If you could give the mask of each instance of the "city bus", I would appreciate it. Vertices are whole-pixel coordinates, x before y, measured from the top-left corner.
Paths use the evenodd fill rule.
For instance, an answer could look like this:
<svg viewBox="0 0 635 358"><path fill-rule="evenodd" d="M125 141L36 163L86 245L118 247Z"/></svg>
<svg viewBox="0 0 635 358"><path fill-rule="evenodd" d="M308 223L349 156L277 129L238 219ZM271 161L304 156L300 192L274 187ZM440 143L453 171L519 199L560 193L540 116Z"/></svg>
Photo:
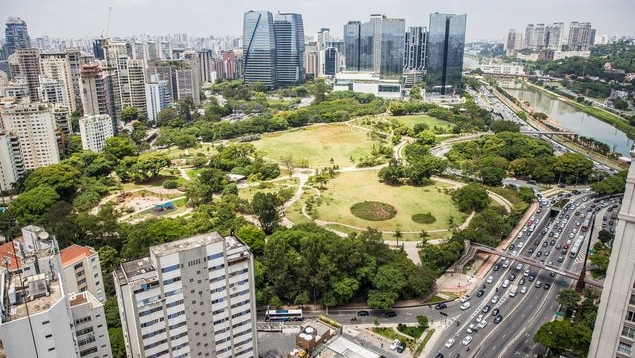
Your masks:
<svg viewBox="0 0 635 358"><path fill-rule="evenodd" d="M592 217L590 214L584 221L581 227L581 231L584 232L586 232L589 228L591 224Z"/></svg>
<svg viewBox="0 0 635 358"><path fill-rule="evenodd" d="M265 314L265 321L270 322L279 322L298 321L303 321L302 309L294 309L288 310L280 309L278 310L267 310Z"/></svg>
<svg viewBox="0 0 635 358"><path fill-rule="evenodd" d="M584 235L579 235L578 237L571 247L570 252L569 250L569 255L571 258L575 258L580 250L582 245L584 242Z"/></svg>

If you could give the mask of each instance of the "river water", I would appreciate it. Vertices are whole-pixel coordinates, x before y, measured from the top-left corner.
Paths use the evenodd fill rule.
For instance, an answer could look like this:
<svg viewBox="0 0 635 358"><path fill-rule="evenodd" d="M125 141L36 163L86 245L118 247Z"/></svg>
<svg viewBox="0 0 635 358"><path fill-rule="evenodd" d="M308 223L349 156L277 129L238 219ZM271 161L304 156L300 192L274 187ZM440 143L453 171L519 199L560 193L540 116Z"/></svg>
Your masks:
<svg viewBox="0 0 635 358"><path fill-rule="evenodd" d="M590 137L607 144L618 153L626 157L630 157L630 151L633 144L632 140L628 139L625 133L606 123L596 118L578 110L577 108L543 92L524 85L509 83L504 83L503 86L510 94L521 100L526 101L539 112L543 112L556 121L563 127L572 132L577 132L586 137Z"/></svg>

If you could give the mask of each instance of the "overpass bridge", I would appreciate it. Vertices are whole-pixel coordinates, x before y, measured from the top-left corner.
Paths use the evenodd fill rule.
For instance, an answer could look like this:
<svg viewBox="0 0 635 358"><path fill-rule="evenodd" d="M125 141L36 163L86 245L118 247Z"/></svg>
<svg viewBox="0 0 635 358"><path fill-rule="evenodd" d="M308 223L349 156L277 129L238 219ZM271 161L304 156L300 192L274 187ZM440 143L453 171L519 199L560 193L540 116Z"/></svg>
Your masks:
<svg viewBox="0 0 635 358"><path fill-rule="evenodd" d="M479 244L477 244L466 241L466 254L459 259L454 266L454 271L462 271L464 265L468 262L472 260L477 252L483 252L503 257L510 260L514 260L533 267L546 270L572 279L578 281L577 287L580 287L586 284L599 288L603 288L603 283L586 276L583 272L577 273L547 265L537 260L525 257L513 255L503 250L498 249Z"/></svg>
<svg viewBox="0 0 635 358"><path fill-rule="evenodd" d="M520 133L531 135L531 134L546 135L550 136L557 135L565 136L578 137L580 136L580 133L576 132L562 131L541 131L525 130L521 130Z"/></svg>

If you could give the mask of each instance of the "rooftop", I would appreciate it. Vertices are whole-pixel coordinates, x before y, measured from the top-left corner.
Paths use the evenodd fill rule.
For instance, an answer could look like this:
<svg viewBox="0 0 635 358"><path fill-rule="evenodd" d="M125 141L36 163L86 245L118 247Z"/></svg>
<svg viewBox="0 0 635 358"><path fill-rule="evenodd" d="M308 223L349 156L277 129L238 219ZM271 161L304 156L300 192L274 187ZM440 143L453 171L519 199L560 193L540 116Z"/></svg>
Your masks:
<svg viewBox="0 0 635 358"><path fill-rule="evenodd" d="M27 299L17 304L10 307L9 318L10 321L21 319L27 316L27 308L25 305L25 301L28 306L28 313L32 316L47 311L62 298L61 286L59 280L52 281L48 280L48 295L37 297L32 300ZM17 291L22 291L18 275L12 275L10 291L11 291L11 287L15 287ZM30 276L31 281L35 280L35 276ZM28 294L25 288L25 294Z"/></svg>
<svg viewBox="0 0 635 358"><path fill-rule="evenodd" d="M102 305L93 295L86 291L79 293L71 293L69 296L69 302L71 307L73 307L87 303L90 303L93 308L98 307Z"/></svg>
<svg viewBox="0 0 635 358"><path fill-rule="evenodd" d="M127 280L133 277L150 271L154 271L155 269L152 262L149 257L145 257L140 259L131 261L125 262L120 265L121 269L117 269L117 273L120 280ZM120 275L123 274L123 276Z"/></svg>
<svg viewBox="0 0 635 358"><path fill-rule="evenodd" d="M8 242L0 246L0 258L2 267L7 268L8 267L9 271L13 271L20 267L20 257L18 254L19 250L17 242L14 247L14 242Z"/></svg>
<svg viewBox="0 0 635 358"><path fill-rule="evenodd" d="M60 251L60 256L63 269L74 264L79 261L83 259L92 256L96 253L93 248L74 244Z"/></svg>
<svg viewBox="0 0 635 358"><path fill-rule="evenodd" d="M342 336L338 336L323 346L324 348L318 357L325 358L337 357L356 358L380 358L381 355L362 346Z"/></svg>
<svg viewBox="0 0 635 358"><path fill-rule="evenodd" d="M222 236L216 232L212 232L210 233L206 233L194 236L180 240L150 247L150 252L157 256L162 256L168 254L203 246L225 240ZM228 240L228 246L230 243Z"/></svg>

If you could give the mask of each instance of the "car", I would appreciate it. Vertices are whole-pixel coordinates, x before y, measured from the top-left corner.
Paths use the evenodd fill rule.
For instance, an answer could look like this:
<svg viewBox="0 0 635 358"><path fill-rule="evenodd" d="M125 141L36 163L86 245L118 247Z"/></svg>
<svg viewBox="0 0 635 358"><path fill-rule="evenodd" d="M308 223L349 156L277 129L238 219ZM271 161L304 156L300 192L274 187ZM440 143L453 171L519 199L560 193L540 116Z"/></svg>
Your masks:
<svg viewBox="0 0 635 358"><path fill-rule="evenodd" d="M546 241L544 241L542 245L543 247L547 247L548 246L548 242Z"/></svg>
<svg viewBox="0 0 635 358"><path fill-rule="evenodd" d="M466 330L467 333L470 334L476 332L475 330L476 328L476 324L472 323L471 323Z"/></svg>
<svg viewBox="0 0 635 358"><path fill-rule="evenodd" d="M518 263L515 268L517 271L521 271L523 267L522 263Z"/></svg>
<svg viewBox="0 0 635 358"><path fill-rule="evenodd" d="M503 283L502 286L503 288L507 288L509 286L510 282L507 278Z"/></svg>
<svg viewBox="0 0 635 358"><path fill-rule="evenodd" d="M539 245L540 244L540 240L539 239L535 239L537 240L534 240L533 244L535 245Z"/></svg>
<svg viewBox="0 0 635 358"><path fill-rule="evenodd" d="M486 283L491 284L493 281L493 276L489 276L486 281Z"/></svg>
<svg viewBox="0 0 635 358"><path fill-rule="evenodd" d="M477 322L481 322L483 318L483 314L479 314L481 315L477 316L476 321Z"/></svg>
<svg viewBox="0 0 635 358"><path fill-rule="evenodd" d="M495 303L494 304L498 302L499 298L499 297L500 296L496 295L492 297L491 302L491 303Z"/></svg>
<svg viewBox="0 0 635 358"><path fill-rule="evenodd" d="M509 280L511 281L515 280L516 276L517 278L516 274L513 274L513 273L509 275Z"/></svg>
<svg viewBox="0 0 635 358"><path fill-rule="evenodd" d="M540 288L542 285L541 281L539 280L537 281L536 282L534 286L537 288Z"/></svg>
<svg viewBox="0 0 635 358"><path fill-rule="evenodd" d="M527 288L526 286L522 286L520 290L521 293L524 294L527 292Z"/></svg>
<svg viewBox="0 0 635 358"><path fill-rule="evenodd" d="M570 233L569 236L569 238L573 239L575 236L575 234L574 233Z"/></svg>
<svg viewBox="0 0 635 358"><path fill-rule="evenodd" d="M562 255L566 255L567 254L567 250L566 249L562 249L561 252Z"/></svg>
<svg viewBox="0 0 635 358"><path fill-rule="evenodd" d="M563 256L558 256L557 261L559 262L563 262L564 259Z"/></svg>
<svg viewBox="0 0 635 358"><path fill-rule="evenodd" d="M523 274L523 276L528 277L530 274L530 270L528 269L526 269Z"/></svg>
<svg viewBox="0 0 635 358"><path fill-rule="evenodd" d="M446 340L445 347L447 348L451 348L455 342L455 339L454 338L450 338L450 340L449 338L447 342Z"/></svg>
<svg viewBox="0 0 635 358"><path fill-rule="evenodd" d="M396 351L399 353L405 352L404 351L406 347L405 343L401 342L400 343L397 347Z"/></svg>
<svg viewBox="0 0 635 358"><path fill-rule="evenodd" d="M503 268L505 268L509 267L510 263L510 261L509 260L505 260L503 263Z"/></svg>
<svg viewBox="0 0 635 358"><path fill-rule="evenodd" d="M440 303L435 306L435 309L440 310L447 308L447 304L445 303Z"/></svg>
<svg viewBox="0 0 635 358"><path fill-rule="evenodd" d="M544 256L547 256L545 257L549 256L550 252L549 250L545 250L544 252Z"/></svg>
<svg viewBox="0 0 635 358"><path fill-rule="evenodd" d="M557 251L558 250L561 250L562 248L562 244L558 243L556 246Z"/></svg>
<svg viewBox="0 0 635 358"><path fill-rule="evenodd" d="M483 296L484 292L484 290L482 289L478 291L476 295L478 296L476 297L480 297Z"/></svg>
<svg viewBox="0 0 635 358"><path fill-rule="evenodd" d="M438 353L433 357L436 358L444 358L444 355L443 354L439 352L440 353Z"/></svg>
<svg viewBox="0 0 635 358"><path fill-rule="evenodd" d="M494 323L497 324L501 322L503 318L503 316L501 315L497 315L494 320Z"/></svg>
<svg viewBox="0 0 635 358"><path fill-rule="evenodd" d="M549 289L551 285L548 283L546 283L543 288L546 290L550 290Z"/></svg>
<svg viewBox="0 0 635 358"><path fill-rule="evenodd" d="M532 247L528 249L528 253L531 254L535 253L533 252L535 251L533 247Z"/></svg>
<svg viewBox="0 0 635 358"><path fill-rule="evenodd" d="M533 275L531 275L528 277L528 281L533 282L535 278Z"/></svg>
<svg viewBox="0 0 635 358"><path fill-rule="evenodd" d="M359 316L369 316L369 311L365 310L360 310L358 311L357 311L356 315Z"/></svg>
<svg viewBox="0 0 635 358"><path fill-rule="evenodd" d="M466 296L461 297L460 302L463 303L464 303L470 300L471 297L468 295L464 295Z"/></svg>
<svg viewBox="0 0 635 358"><path fill-rule="evenodd" d="M556 244L556 240L554 239L553 238L550 242L550 245L553 246Z"/></svg>
<svg viewBox="0 0 635 358"><path fill-rule="evenodd" d="M554 232L552 231L550 232L549 232L548 236L551 237L555 236L554 235Z"/></svg>
<svg viewBox="0 0 635 358"><path fill-rule="evenodd" d="M396 350L397 346L402 342L398 339L394 339L391 343L390 345L390 349L392 350Z"/></svg>
<svg viewBox="0 0 635 358"><path fill-rule="evenodd" d="M500 310L498 308L494 308L496 309L492 310L492 316L497 316L499 314Z"/></svg>
<svg viewBox="0 0 635 358"><path fill-rule="evenodd" d="M513 256L517 256L518 252L515 250L510 254Z"/></svg>
<svg viewBox="0 0 635 358"><path fill-rule="evenodd" d="M396 317L397 315L398 314L394 311L389 311L384 313L384 317Z"/></svg>
<svg viewBox="0 0 635 358"><path fill-rule="evenodd" d="M477 326L477 327L482 329L483 328L488 324L487 320L483 319L482 319Z"/></svg>
<svg viewBox="0 0 635 358"><path fill-rule="evenodd" d="M524 277L523 279L522 277L519 281L519 285L524 285L525 281Z"/></svg>
<svg viewBox="0 0 635 358"><path fill-rule="evenodd" d="M517 244L517 248L522 248L524 245L524 243L522 242L518 242Z"/></svg>
<svg viewBox="0 0 635 358"><path fill-rule="evenodd" d="M466 346L469 345L473 338L471 335L467 335L462 341L462 344Z"/></svg>
<svg viewBox="0 0 635 358"><path fill-rule="evenodd" d="M469 308L470 308L471 305L470 302L464 302L460 307L461 310L465 310Z"/></svg>
<svg viewBox="0 0 635 358"><path fill-rule="evenodd" d="M541 251L537 251L536 253L536 257L541 257L542 256L542 252Z"/></svg>
<svg viewBox="0 0 635 358"><path fill-rule="evenodd" d="M482 310L483 313L488 313L490 311L491 307L490 305L485 305Z"/></svg>
<svg viewBox="0 0 635 358"><path fill-rule="evenodd" d="M498 271L500 267L499 266L498 264L495 264L492 269L494 270L492 271Z"/></svg>
<svg viewBox="0 0 635 358"><path fill-rule="evenodd" d="M516 247L514 246L516 245L512 244L508 246L508 250L512 250Z"/></svg>
<svg viewBox="0 0 635 358"><path fill-rule="evenodd" d="M609 220L609 225L613 225L614 223L615 222L611 220L610 222Z"/></svg>

